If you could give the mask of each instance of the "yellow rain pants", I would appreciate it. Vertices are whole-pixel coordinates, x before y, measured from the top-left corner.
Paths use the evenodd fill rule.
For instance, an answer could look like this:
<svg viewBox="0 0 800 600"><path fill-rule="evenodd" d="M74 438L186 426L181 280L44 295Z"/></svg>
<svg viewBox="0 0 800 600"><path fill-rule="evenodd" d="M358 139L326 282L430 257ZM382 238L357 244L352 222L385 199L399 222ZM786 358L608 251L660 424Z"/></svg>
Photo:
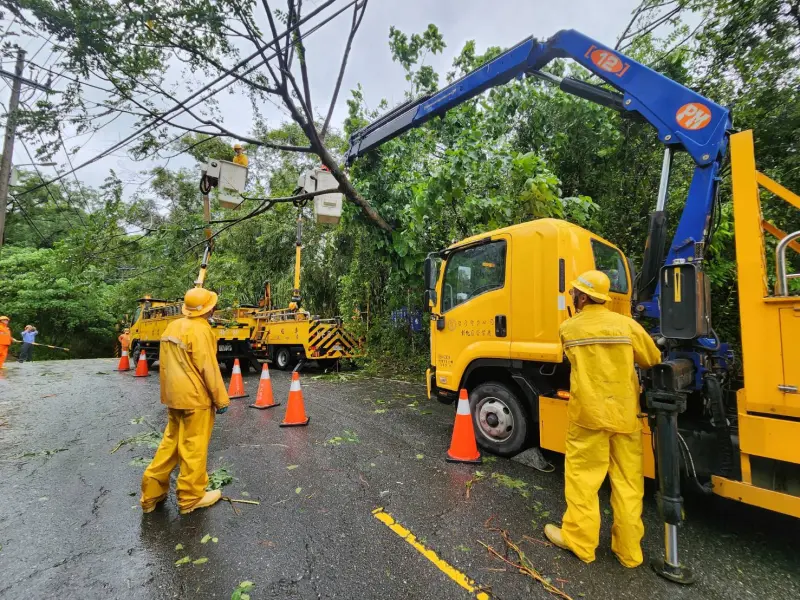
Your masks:
<svg viewBox="0 0 800 600"><path fill-rule="evenodd" d="M168 422L161 442L152 461L143 474L141 503L142 509L148 509L167 496L169 489L171 471L179 465L176 492L179 510L189 510L203 498L208 483L207 466L208 447L214 423L215 411L211 409L184 410L168 408Z"/></svg>
<svg viewBox="0 0 800 600"><path fill-rule="evenodd" d="M595 560L595 550L599 544L601 521L598 491L608 473L611 483L611 502L614 522L612 528L612 550L625 567L637 567L643 560L641 545L644 529L641 518L644 489L641 431L625 434L599 430L589 430L571 422L567 431L565 462L565 492L567 508L562 521L562 536L567 545L578 557L588 563Z"/></svg>
<svg viewBox="0 0 800 600"><path fill-rule="evenodd" d="M641 515L644 486L639 408L639 382L633 363L646 370L661 361L660 351L645 330L631 318L610 311L604 305L590 304L560 326L560 333L565 353L571 365L570 393L565 460L565 492L567 507L562 523L562 538L578 557L587 562L593 561L598 544L601 520L597 493L608 473L612 489L611 502L614 515L612 530L612 549L624 566L635 567L642 563L641 541L644 531Z"/></svg>

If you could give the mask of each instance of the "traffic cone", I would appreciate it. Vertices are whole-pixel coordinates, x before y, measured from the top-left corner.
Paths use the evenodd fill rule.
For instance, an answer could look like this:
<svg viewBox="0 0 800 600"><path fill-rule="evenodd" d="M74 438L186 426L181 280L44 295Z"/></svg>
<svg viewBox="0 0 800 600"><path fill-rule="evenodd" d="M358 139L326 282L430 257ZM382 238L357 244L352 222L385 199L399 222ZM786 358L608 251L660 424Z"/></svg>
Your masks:
<svg viewBox="0 0 800 600"><path fill-rule="evenodd" d="M228 393L230 399L246 397L249 395L245 393L239 359L235 359L230 383Z"/></svg>
<svg viewBox="0 0 800 600"><path fill-rule="evenodd" d="M281 404L274 401L273 393L269 371L267 364L264 362L261 374L255 403L249 405L250 408L265 409L275 407Z"/></svg>
<svg viewBox="0 0 800 600"><path fill-rule="evenodd" d="M481 463L481 456L477 448L476 440L467 392L465 389L461 389L457 409L451 443L446 459L448 462L471 463Z"/></svg>
<svg viewBox="0 0 800 600"><path fill-rule="evenodd" d="M121 356L119 361L117 371L130 371L130 365L129 358L127 350L121 350Z"/></svg>
<svg viewBox="0 0 800 600"><path fill-rule="evenodd" d="M135 377L145 377L149 376L148 364L147 362L145 350L141 350L134 376Z"/></svg>
<svg viewBox="0 0 800 600"><path fill-rule="evenodd" d="M303 396L300 384L299 373L295 371L292 374L292 379L289 394L286 413L283 421L279 427L303 426L307 425L311 419L305 413Z"/></svg>

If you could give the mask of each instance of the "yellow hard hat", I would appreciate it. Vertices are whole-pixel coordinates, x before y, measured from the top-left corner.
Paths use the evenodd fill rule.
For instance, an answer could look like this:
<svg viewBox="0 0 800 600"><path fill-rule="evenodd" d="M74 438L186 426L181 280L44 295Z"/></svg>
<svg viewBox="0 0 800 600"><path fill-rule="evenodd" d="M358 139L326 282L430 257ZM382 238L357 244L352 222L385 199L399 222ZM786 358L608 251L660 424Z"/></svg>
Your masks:
<svg viewBox="0 0 800 600"><path fill-rule="evenodd" d="M575 280L570 283L572 287L586 294L593 299L600 301L610 301L611 297L608 295L610 288L610 279L605 273L595 270L591 270L583 273Z"/></svg>
<svg viewBox="0 0 800 600"><path fill-rule="evenodd" d="M237 143L233 145L233 149L236 150L242 150L243 148L241 144Z"/></svg>
<svg viewBox="0 0 800 600"><path fill-rule="evenodd" d="M0 321L10 321L10 318L7 316L3 316L5 315L1 316L0 317Z"/></svg>
<svg viewBox="0 0 800 600"><path fill-rule="evenodd" d="M182 309L183 314L190 317L195 317L203 315L212 309L217 304L218 296L215 292L202 288L192 288L186 292Z"/></svg>

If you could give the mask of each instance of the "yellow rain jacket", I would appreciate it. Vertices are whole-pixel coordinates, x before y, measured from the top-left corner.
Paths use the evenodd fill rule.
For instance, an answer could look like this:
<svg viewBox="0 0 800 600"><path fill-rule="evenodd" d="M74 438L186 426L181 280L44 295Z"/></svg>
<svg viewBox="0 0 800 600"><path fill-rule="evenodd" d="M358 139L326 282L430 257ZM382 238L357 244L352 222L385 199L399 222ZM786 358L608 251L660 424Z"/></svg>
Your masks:
<svg viewBox="0 0 800 600"><path fill-rule="evenodd" d="M234 155L232 162L238 165L242 166L247 167L249 162L247 156L243 154L237 154L239 155Z"/></svg>
<svg viewBox="0 0 800 600"><path fill-rule="evenodd" d="M661 354L649 335L637 322L630 318L608 310L604 305L588 304L575 316L561 324L560 333L565 353L571 365L570 396L568 414L570 422L590 430L603 430L619 433L631 433L642 428L637 415L639 411L639 383L634 367L634 362L646 370L661 361Z"/></svg>
<svg viewBox="0 0 800 600"><path fill-rule="evenodd" d="M560 333L564 349L571 366L570 397L568 409L569 425L566 438L565 469L565 493L567 508L562 520L561 535L568 548L586 562L593 562L599 541L601 521L598 491L607 475L611 482L611 503L614 521L611 531L611 548L625 567L636 567L644 561L640 544L645 530L641 518L644 489L641 431L639 418L639 384L633 362L646 369L661 361L660 352L646 331L631 318L610 311L604 305L588 304L575 316L561 324Z"/></svg>
<svg viewBox="0 0 800 600"><path fill-rule="evenodd" d="M215 408L219 409L229 406L230 402L220 371L216 355L217 347L216 338L207 320L200 318L190 318L186 317L174 321L168 325L161 338L159 362L160 368L161 402L170 408L186 410Z"/></svg>

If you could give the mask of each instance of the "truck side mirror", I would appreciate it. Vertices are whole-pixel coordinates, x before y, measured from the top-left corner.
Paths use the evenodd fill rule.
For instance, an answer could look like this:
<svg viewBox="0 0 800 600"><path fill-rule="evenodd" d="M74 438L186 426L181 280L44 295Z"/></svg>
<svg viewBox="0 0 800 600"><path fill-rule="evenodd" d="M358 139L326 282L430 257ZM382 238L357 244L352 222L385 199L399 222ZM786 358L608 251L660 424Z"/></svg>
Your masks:
<svg viewBox="0 0 800 600"><path fill-rule="evenodd" d="M435 307L437 302L437 292L433 289L426 289L424 292L423 304L426 309L431 309Z"/></svg>
<svg viewBox="0 0 800 600"><path fill-rule="evenodd" d="M426 257L423 267L424 275L424 280L426 289L431 289L430 283L431 277L432 265L432 261L430 257Z"/></svg>

